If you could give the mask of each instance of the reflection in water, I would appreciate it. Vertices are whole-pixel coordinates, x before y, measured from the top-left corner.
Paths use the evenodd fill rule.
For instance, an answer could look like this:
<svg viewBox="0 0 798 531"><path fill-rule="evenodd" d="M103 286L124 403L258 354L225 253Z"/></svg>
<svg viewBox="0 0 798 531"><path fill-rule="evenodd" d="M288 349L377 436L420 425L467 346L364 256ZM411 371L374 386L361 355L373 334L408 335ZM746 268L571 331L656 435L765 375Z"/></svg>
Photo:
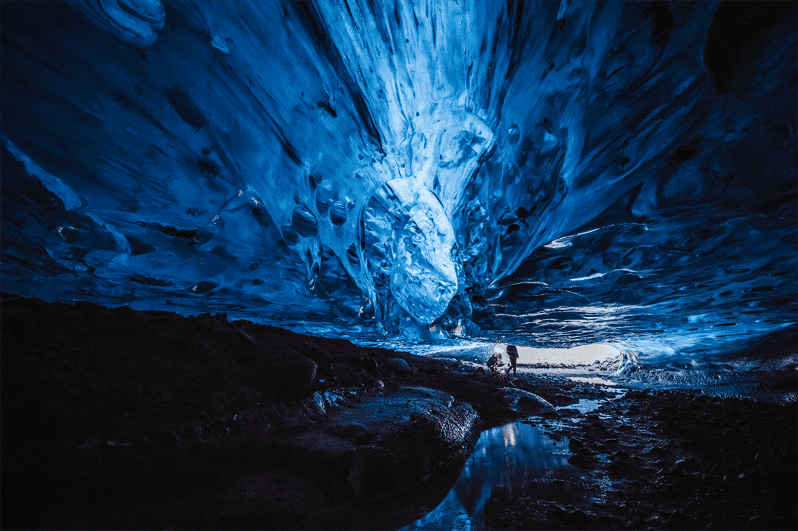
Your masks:
<svg viewBox="0 0 798 531"><path fill-rule="evenodd" d="M457 482L442 503L427 515L408 526L403 530L442 529L471 530L484 528L485 524L483 510L491 495L500 489L513 498L532 496L571 504L576 506L590 501L581 499L584 491L576 486L580 481L580 470L566 462L572 453L568 450L568 438L554 441L541 429L519 422L483 431Z"/></svg>

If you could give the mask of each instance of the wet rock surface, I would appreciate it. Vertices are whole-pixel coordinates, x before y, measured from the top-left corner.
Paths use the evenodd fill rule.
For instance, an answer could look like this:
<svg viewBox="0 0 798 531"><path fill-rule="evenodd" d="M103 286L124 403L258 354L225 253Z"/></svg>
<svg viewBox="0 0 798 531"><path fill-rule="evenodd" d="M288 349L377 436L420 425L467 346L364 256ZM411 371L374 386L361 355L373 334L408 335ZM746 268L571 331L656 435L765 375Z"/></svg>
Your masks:
<svg viewBox="0 0 798 531"><path fill-rule="evenodd" d="M88 303L51 303L3 294L2 305L2 524L4 528L372 528L401 526L424 514L432 498L441 499L456 479L480 431L533 412L574 402L569 385L546 378L518 379L513 391L502 389L486 370L454 360L434 360L387 350L354 346L349 341L305 336L244 321L229 322L224 315L183 316L161 311L137 311L126 307L111 309Z"/></svg>
<svg viewBox="0 0 798 531"><path fill-rule="evenodd" d="M567 461L583 470L586 506L567 505L543 499L496 497L486 509L486 525L492 529L795 529L797 487L796 438L796 405L777 405L744 399L711 397L697 393L632 391L585 415L561 409L559 419L540 418L539 425L548 427L554 437L567 437L572 456Z"/></svg>
<svg viewBox="0 0 798 531"><path fill-rule="evenodd" d="M518 419L546 430L573 453L567 460L584 473L570 489L583 493L583 502L512 497L500 488L485 506L485 524L491 529L713 529L792 529L796 527L796 407L678 392L629 392L614 401L616 390L528 372L501 383L481 367L454 359L428 359L399 352L355 346L347 341L305 336L244 321L229 322L222 314L185 317L165 312L110 308L85 303L67 304L2 295L2 528L302 528L309 529L402 527L434 508L453 486L479 432ZM580 413L578 399L610 401L588 414Z"/></svg>

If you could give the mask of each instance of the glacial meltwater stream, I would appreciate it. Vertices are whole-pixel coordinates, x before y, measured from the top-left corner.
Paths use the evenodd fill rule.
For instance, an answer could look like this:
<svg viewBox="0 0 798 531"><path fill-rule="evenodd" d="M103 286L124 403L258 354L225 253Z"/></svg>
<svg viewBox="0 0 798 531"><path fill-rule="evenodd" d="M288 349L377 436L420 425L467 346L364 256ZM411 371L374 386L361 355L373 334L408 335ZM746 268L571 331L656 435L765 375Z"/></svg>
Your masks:
<svg viewBox="0 0 798 531"><path fill-rule="evenodd" d="M428 514L402 529L404 531L428 529L475 530L485 528L485 511L493 499L515 499L523 497L533 497L575 509L585 509L601 495L590 491L586 475L578 468L566 462L573 453L569 450L569 439L549 432L531 419L511 423L483 431L457 482L442 502ZM580 400L580 402L567 407L585 413L597 408L604 401Z"/></svg>

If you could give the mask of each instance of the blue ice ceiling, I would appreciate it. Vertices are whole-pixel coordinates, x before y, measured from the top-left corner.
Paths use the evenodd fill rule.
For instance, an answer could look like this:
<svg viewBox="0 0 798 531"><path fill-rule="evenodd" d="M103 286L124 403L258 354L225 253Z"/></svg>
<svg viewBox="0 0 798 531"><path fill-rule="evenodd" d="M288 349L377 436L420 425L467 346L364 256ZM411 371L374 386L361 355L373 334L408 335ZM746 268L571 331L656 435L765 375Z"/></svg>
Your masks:
<svg viewBox="0 0 798 531"><path fill-rule="evenodd" d="M417 339L465 336L510 338L551 346L623 339L670 352L711 350L766 338L795 323L796 251L796 3L636 2L357 1L281 2L118 0L71 0L67 2L3 2L2 7L2 290L49 299L86 300L195 313L210 310L337 335L373 331Z"/></svg>

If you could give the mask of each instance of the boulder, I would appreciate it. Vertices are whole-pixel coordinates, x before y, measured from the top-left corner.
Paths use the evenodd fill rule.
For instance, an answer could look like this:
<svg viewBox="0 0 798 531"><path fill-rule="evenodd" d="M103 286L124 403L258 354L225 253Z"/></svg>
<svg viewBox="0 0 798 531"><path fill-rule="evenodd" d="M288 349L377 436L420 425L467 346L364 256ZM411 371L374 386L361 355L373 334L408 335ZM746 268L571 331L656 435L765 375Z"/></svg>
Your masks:
<svg viewBox="0 0 798 531"><path fill-rule="evenodd" d="M391 367L395 370L399 372L406 373L412 373L412 369L410 365L409 365L407 361L401 358L392 358L389 363Z"/></svg>
<svg viewBox="0 0 798 531"><path fill-rule="evenodd" d="M309 470L316 474L323 470L326 482L337 476L334 491L349 490L354 498L372 497L402 490L417 484L435 472L450 466L465 462L479 433L479 417L470 405L456 401L447 393L425 388L403 387L393 391L368 397L349 408L341 408L329 415L312 430L302 434L288 443L297 456L302 456Z"/></svg>
<svg viewBox="0 0 798 531"><path fill-rule="evenodd" d="M300 396L315 380L317 364L302 354L296 354L289 357L267 359L263 361L260 370L264 383L278 396Z"/></svg>
<svg viewBox="0 0 798 531"><path fill-rule="evenodd" d="M457 401L446 393L426 388L402 387L396 390L375 393L348 407L335 409L311 428L284 440L274 452L292 480L290 492L265 485L253 487L264 473L254 471L226 488L222 498L211 505L227 507L224 522L251 525L264 525L277 516L291 526L310 527L317 525L301 507L294 507L292 500L313 498L314 514L324 514L324 524L346 527L384 528L404 525L427 513L430 500L417 504L419 514L406 514L406 522L398 522L396 514L370 508L370 501L381 500L375 507L383 507L393 499L408 499L425 490L435 492L427 486L446 476L450 482L457 477L479 436L481 423L477 414L470 405ZM237 515L230 512L231 507L247 508ZM221 524L219 520L204 524Z"/></svg>
<svg viewBox="0 0 798 531"><path fill-rule="evenodd" d="M554 406L543 398L530 392L515 388L500 388L511 410L520 415L531 415L540 413L544 411L555 411Z"/></svg>

